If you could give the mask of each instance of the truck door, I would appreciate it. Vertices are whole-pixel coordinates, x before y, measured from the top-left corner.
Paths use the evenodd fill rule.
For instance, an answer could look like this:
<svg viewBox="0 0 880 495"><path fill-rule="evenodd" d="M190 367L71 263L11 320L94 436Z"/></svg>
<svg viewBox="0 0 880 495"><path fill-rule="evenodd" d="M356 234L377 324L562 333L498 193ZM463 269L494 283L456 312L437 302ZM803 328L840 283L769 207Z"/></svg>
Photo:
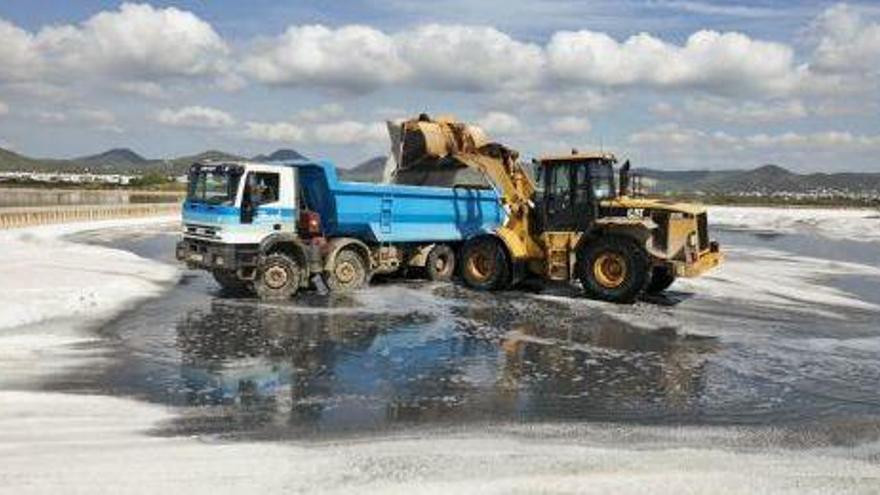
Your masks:
<svg viewBox="0 0 880 495"><path fill-rule="evenodd" d="M284 170L280 171L248 171L242 202L242 223L247 223L270 226L274 230L282 230L286 224L294 223L291 209L293 200L285 201L285 197L289 192L289 187L283 187L290 179L287 175L291 175L291 170Z"/></svg>

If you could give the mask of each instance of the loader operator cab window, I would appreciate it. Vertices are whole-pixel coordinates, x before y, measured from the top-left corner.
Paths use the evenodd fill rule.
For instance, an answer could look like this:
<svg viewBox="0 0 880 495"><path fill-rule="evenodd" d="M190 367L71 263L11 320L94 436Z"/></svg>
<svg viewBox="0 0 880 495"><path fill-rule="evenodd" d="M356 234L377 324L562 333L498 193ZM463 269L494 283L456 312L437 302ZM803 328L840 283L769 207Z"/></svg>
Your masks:
<svg viewBox="0 0 880 495"><path fill-rule="evenodd" d="M615 195L614 174L612 165L609 161L601 160L597 160L590 163L588 167L590 174L590 181L594 197L598 200L613 198Z"/></svg>
<svg viewBox="0 0 880 495"><path fill-rule="evenodd" d="M543 162L544 196L542 217L544 228L548 230L571 231L583 230L595 220L599 201L615 197L613 168L611 161L599 159L563 159Z"/></svg>

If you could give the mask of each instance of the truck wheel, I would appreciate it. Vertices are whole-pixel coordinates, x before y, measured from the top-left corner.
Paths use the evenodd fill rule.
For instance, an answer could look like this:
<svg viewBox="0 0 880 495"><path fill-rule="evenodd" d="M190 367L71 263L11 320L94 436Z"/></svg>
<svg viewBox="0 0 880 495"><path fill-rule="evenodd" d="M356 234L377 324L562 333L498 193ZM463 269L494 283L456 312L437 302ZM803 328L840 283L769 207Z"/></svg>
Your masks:
<svg viewBox="0 0 880 495"><path fill-rule="evenodd" d="M232 294L245 294L251 292L251 287L249 282L239 279L233 271L229 270L213 270L211 273L216 282L221 286L222 290Z"/></svg>
<svg viewBox="0 0 880 495"><path fill-rule="evenodd" d="M432 248L427 257L425 265L428 277L431 281L448 281L452 278L455 268L455 256L454 252L448 245L442 244L438 244Z"/></svg>
<svg viewBox="0 0 880 495"><path fill-rule="evenodd" d="M653 268L651 280L648 284L645 291L650 294L657 294L665 290L672 285L676 279L675 275L672 272L668 266L657 266Z"/></svg>
<svg viewBox="0 0 880 495"><path fill-rule="evenodd" d="M462 258L462 276L467 286L480 290L496 290L505 288L509 282L510 270L506 251L500 243L491 237L480 237L468 241L463 248Z"/></svg>
<svg viewBox="0 0 880 495"><path fill-rule="evenodd" d="M618 303L632 303L650 281L651 272L648 257L644 250L629 238L617 236L607 236L590 243L581 249L578 256L578 275L586 295L591 298Z"/></svg>
<svg viewBox="0 0 880 495"><path fill-rule="evenodd" d="M336 255L333 268L328 272L327 283L332 292L349 292L363 287L367 281L367 268L364 260L354 249L344 248Z"/></svg>
<svg viewBox="0 0 880 495"><path fill-rule="evenodd" d="M301 267L297 261L282 253L272 253L265 257L258 268L254 285L255 291L260 298L266 300L286 300L295 295L299 287L301 279Z"/></svg>

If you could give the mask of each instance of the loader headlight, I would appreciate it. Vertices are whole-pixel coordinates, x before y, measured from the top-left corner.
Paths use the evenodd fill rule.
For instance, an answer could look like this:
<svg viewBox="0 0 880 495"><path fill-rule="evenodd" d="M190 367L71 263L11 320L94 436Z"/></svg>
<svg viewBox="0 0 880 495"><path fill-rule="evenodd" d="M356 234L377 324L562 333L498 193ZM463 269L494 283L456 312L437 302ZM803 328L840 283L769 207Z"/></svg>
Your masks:
<svg viewBox="0 0 880 495"><path fill-rule="evenodd" d="M696 247L698 242L697 235L694 231L688 235L687 239L687 243L689 247L695 248Z"/></svg>

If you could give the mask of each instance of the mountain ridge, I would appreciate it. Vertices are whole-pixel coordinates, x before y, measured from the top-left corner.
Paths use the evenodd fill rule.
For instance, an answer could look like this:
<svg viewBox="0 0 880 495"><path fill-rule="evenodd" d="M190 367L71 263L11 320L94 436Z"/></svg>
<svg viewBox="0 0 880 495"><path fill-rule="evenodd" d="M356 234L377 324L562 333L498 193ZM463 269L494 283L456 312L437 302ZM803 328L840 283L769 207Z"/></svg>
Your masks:
<svg viewBox="0 0 880 495"><path fill-rule="evenodd" d="M667 170L647 168L634 169L634 173L642 176L650 192L662 194L686 194L690 193L740 195L769 195L782 193L805 194L821 191L880 195L880 172L797 173L776 164L765 164L752 169L698 170ZM0 147L0 171L94 173L141 175L149 172L176 175L184 174L194 162L210 160L244 160L243 155L217 150L208 150L195 154L163 159L148 159L128 148L115 148L99 153L71 159L42 159L29 157ZM377 182L382 180L386 156L374 156L350 168L337 168L341 180ZM305 159L304 155L293 149L282 148L267 154L259 154L250 159L256 161L289 160Z"/></svg>

